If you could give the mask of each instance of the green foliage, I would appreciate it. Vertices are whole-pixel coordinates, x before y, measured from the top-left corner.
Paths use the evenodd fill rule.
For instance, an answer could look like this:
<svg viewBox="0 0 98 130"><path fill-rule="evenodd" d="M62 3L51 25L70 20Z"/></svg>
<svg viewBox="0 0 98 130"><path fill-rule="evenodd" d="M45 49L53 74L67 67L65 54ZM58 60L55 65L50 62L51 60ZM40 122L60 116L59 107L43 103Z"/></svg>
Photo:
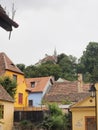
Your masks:
<svg viewBox="0 0 98 130"><path fill-rule="evenodd" d="M21 130L29 130L33 129L34 126L33 125L30 121L26 120L22 120L20 123L20 126Z"/></svg>
<svg viewBox="0 0 98 130"><path fill-rule="evenodd" d="M61 110L55 102L54 104L50 104L48 105L50 113L50 114L54 116L54 115L57 116L62 115L63 114Z"/></svg>
<svg viewBox="0 0 98 130"><path fill-rule="evenodd" d="M54 64L52 61L48 61L37 66L33 66L33 65L25 67L25 65L24 64L20 64L16 65L24 72L26 78L27 77L35 77L50 76L54 76L55 79L61 78L72 81L77 80L77 75L78 73L82 73L83 75L83 80L86 82L97 82L98 80L98 43L94 42L90 42L87 46L85 51L84 51L82 56L81 57L78 61L78 64L77 62L77 58L71 55L69 55L69 56L63 53L57 56L57 63Z"/></svg>
<svg viewBox="0 0 98 130"><path fill-rule="evenodd" d="M25 73L25 77L36 77L49 76L53 75L55 78L55 79L59 79L57 78L59 77L61 73L61 69L60 69L59 65L55 64L48 62L50 63L45 63L38 66L31 66L33 65L26 67L26 68L24 72Z"/></svg>
<svg viewBox="0 0 98 130"><path fill-rule="evenodd" d="M45 114L44 116L44 120L42 122L39 126L42 128L44 128L44 130L65 130L65 127L66 129L69 124L69 123L68 119L69 121L67 114L64 114L61 109L60 109L56 103L52 104L50 104L48 105L49 109L49 114Z"/></svg>
<svg viewBox="0 0 98 130"><path fill-rule="evenodd" d="M26 67L24 70L25 77L36 77L51 76L55 76L53 77L57 80L59 77L64 78L67 80L76 80L77 76L77 74L76 76L77 68L76 57L71 56L73 55L68 56L64 54L60 54L59 56L58 54L58 60L57 64L55 64L51 61L48 61L37 66L31 65ZM22 71L22 68L20 63L19 67Z"/></svg>
<svg viewBox="0 0 98 130"><path fill-rule="evenodd" d="M23 64L18 64L16 65L23 73L25 69L25 65Z"/></svg>
<svg viewBox="0 0 98 130"><path fill-rule="evenodd" d="M30 78L28 77L39 77L39 74L38 70L36 66L30 65L31 66L27 66L24 71L25 77ZM37 76L37 75L38 75L38 76Z"/></svg>
<svg viewBox="0 0 98 130"><path fill-rule="evenodd" d="M0 77L0 83L9 94L11 96L14 98L16 91L17 84L16 81L7 76L3 76L5 77Z"/></svg>
<svg viewBox="0 0 98 130"><path fill-rule="evenodd" d="M66 105L71 104L71 101L67 100L65 100L61 102L63 103L61 104Z"/></svg>
<svg viewBox="0 0 98 130"><path fill-rule="evenodd" d="M77 76L77 66L76 59L77 61L76 57L74 57L71 55L68 56L64 54L62 54L58 56L58 63L61 69L62 69L61 78L63 78L69 80L73 80L71 81L76 80Z"/></svg>
<svg viewBox="0 0 98 130"><path fill-rule="evenodd" d="M87 49L83 52L83 56L79 59L78 72L84 73L83 74L85 78L86 76L88 77L83 79L87 82L94 82L98 81L98 43L94 42L90 42L86 48Z"/></svg>

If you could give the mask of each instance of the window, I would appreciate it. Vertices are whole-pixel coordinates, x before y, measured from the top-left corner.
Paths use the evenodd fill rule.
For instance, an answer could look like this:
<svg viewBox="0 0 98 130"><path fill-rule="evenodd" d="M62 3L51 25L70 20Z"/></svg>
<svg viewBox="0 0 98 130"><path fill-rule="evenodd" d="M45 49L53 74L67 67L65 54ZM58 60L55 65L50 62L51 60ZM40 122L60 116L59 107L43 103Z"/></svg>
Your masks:
<svg viewBox="0 0 98 130"><path fill-rule="evenodd" d="M33 100L29 100L29 106L33 106Z"/></svg>
<svg viewBox="0 0 98 130"><path fill-rule="evenodd" d="M4 117L4 105L0 105L0 119L3 119Z"/></svg>
<svg viewBox="0 0 98 130"><path fill-rule="evenodd" d="M16 82L17 80L17 75L13 75L13 78Z"/></svg>
<svg viewBox="0 0 98 130"><path fill-rule="evenodd" d="M34 88L35 86L35 82L31 82L31 87Z"/></svg>
<svg viewBox="0 0 98 130"><path fill-rule="evenodd" d="M18 102L19 104L23 104L23 94L21 93L19 93L18 98Z"/></svg>
<svg viewBox="0 0 98 130"><path fill-rule="evenodd" d="M85 117L86 130L96 130L96 121L95 117Z"/></svg>

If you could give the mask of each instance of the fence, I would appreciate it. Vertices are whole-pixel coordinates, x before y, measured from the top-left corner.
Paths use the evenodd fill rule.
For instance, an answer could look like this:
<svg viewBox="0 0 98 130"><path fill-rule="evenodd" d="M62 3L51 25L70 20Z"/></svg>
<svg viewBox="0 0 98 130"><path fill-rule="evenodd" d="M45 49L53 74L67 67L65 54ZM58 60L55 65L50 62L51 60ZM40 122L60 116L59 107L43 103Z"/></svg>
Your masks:
<svg viewBox="0 0 98 130"><path fill-rule="evenodd" d="M41 111L15 111L14 114L14 122L19 122L23 120L27 120L33 122L31 123L38 122L39 122L43 120L44 114L44 113L48 111L43 111L45 112Z"/></svg>

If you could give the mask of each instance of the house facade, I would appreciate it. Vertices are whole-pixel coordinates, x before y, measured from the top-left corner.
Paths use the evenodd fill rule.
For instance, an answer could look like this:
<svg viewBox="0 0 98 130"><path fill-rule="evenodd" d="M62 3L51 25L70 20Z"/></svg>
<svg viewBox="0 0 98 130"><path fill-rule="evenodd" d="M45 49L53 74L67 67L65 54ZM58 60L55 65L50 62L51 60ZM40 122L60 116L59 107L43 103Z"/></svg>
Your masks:
<svg viewBox="0 0 98 130"><path fill-rule="evenodd" d="M70 110L72 113L72 130L96 130L96 126L95 111L95 98L93 98L89 96L87 98L71 106Z"/></svg>
<svg viewBox="0 0 98 130"><path fill-rule="evenodd" d="M0 84L0 130L12 130L13 124L13 120L14 106L14 100L12 98Z"/></svg>
<svg viewBox="0 0 98 130"><path fill-rule="evenodd" d="M11 61L5 53L0 53L0 76L8 76L16 80L17 82L17 89L15 97L14 107L26 107L28 104L28 100L27 102L28 93L24 90L26 90L26 85L25 78L23 72L21 72L17 66Z"/></svg>
<svg viewBox="0 0 98 130"><path fill-rule="evenodd" d="M42 100L44 96L50 89L54 81L54 78L50 76L48 77L44 77L32 78L28 78L26 79L27 89L26 89L28 93L28 102L29 106L38 107L42 105Z"/></svg>

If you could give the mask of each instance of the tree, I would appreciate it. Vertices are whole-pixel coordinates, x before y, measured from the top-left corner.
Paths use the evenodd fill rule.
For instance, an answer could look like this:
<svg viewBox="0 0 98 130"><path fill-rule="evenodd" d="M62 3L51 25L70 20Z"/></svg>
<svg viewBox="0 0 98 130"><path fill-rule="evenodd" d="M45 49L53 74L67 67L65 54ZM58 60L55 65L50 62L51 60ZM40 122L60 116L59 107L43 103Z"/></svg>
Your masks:
<svg viewBox="0 0 98 130"><path fill-rule="evenodd" d="M18 64L16 65L23 73L25 69L25 65L23 64Z"/></svg>
<svg viewBox="0 0 98 130"><path fill-rule="evenodd" d="M24 72L25 77L27 78L47 76L54 76L54 77L56 80L61 77L61 78L65 78L66 80L70 80L72 81L77 79L77 58L72 56L72 55L67 56L67 55L63 53L59 55L58 55L57 59L58 59L57 63L54 64L52 61L47 61L37 66L33 65L32 65L25 67L25 65L23 64L17 64L17 67L23 72Z"/></svg>
<svg viewBox="0 0 98 130"><path fill-rule="evenodd" d="M27 66L24 71L25 76L26 78L39 77L39 73L37 67L33 65L29 65L31 66Z"/></svg>
<svg viewBox="0 0 98 130"><path fill-rule="evenodd" d="M56 81L61 75L61 73L62 71L59 65L57 64L49 63L45 62L47 63L43 63L42 65L38 66L38 71L39 69L38 73L39 71L40 75L47 76L51 76L51 75L55 77Z"/></svg>
<svg viewBox="0 0 98 130"><path fill-rule="evenodd" d="M94 42L90 42L87 46L85 51L84 51L82 56L79 60L78 69L79 74L80 72L83 73L84 77L86 77L88 75L87 81L90 82L94 82L98 81L98 43ZM85 78L84 81L86 80Z"/></svg>
<svg viewBox="0 0 98 130"><path fill-rule="evenodd" d="M44 130L66 130L64 129L69 127L69 121L68 114L64 114L61 109L60 109L56 103L53 104L49 104L48 106L49 110L49 114L45 114L44 119L40 125L40 127L44 128Z"/></svg>
<svg viewBox="0 0 98 130"><path fill-rule="evenodd" d="M72 56L73 55L70 55L68 56L63 53L64 54L60 54L58 57L58 63L60 67L62 70L62 72L61 77L66 79L69 80L76 80L77 76L77 63L76 62L77 58Z"/></svg>
<svg viewBox="0 0 98 130"><path fill-rule="evenodd" d="M11 97L12 95L13 99L16 93L16 88L17 84L16 81L7 76L3 76L5 77L0 77L0 83L9 94Z"/></svg>
<svg viewBox="0 0 98 130"><path fill-rule="evenodd" d="M61 69L59 65L49 62L45 62L47 63L44 63L38 66L33 66L33 65L26 67L24 71L25 77L38 77L47 76L51 76L51 75L55 77L55 79L58 79L61 74Z"/></svg>

